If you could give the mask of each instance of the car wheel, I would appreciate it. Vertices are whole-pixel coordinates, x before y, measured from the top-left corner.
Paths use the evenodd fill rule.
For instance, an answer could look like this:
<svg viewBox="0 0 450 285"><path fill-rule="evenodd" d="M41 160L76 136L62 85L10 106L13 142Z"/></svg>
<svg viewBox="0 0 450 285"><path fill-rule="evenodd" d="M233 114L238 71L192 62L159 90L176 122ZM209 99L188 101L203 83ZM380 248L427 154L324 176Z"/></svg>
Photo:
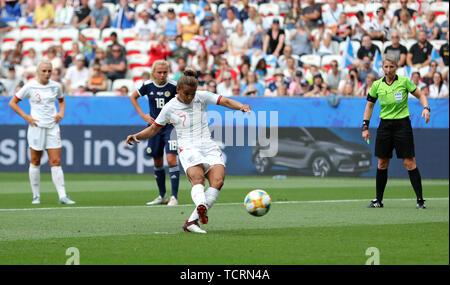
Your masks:
<svg viewBox="0 0 450 285"><path fill-rule="evenodd" d="M311 164L312 174L317 177L324 177L329 176L332 171L332 167L331 164L327 158L323 156L318 156L313 159Z"/></svg>
<svg viewBox="0 0 450 285"><path fill-rule="evenodd" d="M271 168L271 162L269 158L260 156L260 155L259 151L254 157L254 164L258 173L263 174L268 172Z"/></svg>

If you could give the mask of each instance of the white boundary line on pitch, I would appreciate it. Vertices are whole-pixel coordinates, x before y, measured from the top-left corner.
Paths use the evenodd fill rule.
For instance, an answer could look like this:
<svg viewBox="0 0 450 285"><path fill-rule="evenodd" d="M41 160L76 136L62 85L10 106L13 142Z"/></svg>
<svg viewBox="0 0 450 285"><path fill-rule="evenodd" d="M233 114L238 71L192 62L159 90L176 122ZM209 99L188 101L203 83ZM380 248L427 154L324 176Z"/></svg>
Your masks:
<svg viewBox="0 0 450 285"><path fill-rule="evenodd" d="M138 205L130 206L70 206L66 206L46 208L33 208L11 209L0 209L0 212L32 211L58 210L86 209L111 209L118 208L116 209L127 208L156 208L169 207L165 205L156 205L150 206ZM338 203L361 202L366 202L371 199L354 199L352 200L323 200L301 201L283 201L271 202L274 204L309 204L332 203ZM384 201L412 201L417 199L411 198L395 198L391 199L384 199ZM243 203L238 203L218 203L214 205L216 206L240 205ZM449 197L441 197L439 198L425 198L429 201L438 200L449 200ZM183 205L171 206L169 208L176 207L193 207L195 204L181 204Z"/></svg>

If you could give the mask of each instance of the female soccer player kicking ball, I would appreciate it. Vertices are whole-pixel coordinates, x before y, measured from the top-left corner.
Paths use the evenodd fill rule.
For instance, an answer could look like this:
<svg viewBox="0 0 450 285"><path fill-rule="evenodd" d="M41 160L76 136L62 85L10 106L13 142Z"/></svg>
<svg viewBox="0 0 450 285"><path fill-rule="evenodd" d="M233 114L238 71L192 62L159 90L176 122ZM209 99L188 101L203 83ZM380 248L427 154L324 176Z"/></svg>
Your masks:
<svg viewBox="0 0 450 285"><path fill-rule="evenodd" d="M50 79L52 72L52 66L51 62L47 60L42 60L37 67L37 80L32 80L25 84L13 98L9 101L9 106L29 124L27 138L30 149L31 158L29 170L29 175L33 196L32 204L40 204L40 162L44 148L47 152L51 169L51 173L53 182L56 187L59 197L59 204L76 204L66 194L64 179L64 175L61 166L61 141L59 123L64 118L65 107L65 103L61 86L56 82ZM31 110L31 115L26 114L17 104L25 98L29 99ZM55 104L55 98L58 99L59 111L58 113Z"/></svg>
<svg viewBox="0 0 450 285"><path fill-rule="evenodd" d="M209 104L217 104L232 109L250 113L250 106L242 104L234 100L206 91L197 91L198 82L194 71L187 69L177 82L177 95L163 107L160 113L151 126L136 134L129 135L125 142L130 145L155 136L161 128L170 122L174 125L177 133L178 149L178 154L182 165L192 185L191 195L196 207L183 226L184 232L207 233L199 227L198 220L203 224L208 224L207 211L211 208L216 200L223 185L225 177L225 167L221 151L215 142L211 139L205 107ZM209 187L205 192L205 176L209 180Z"/></svg>

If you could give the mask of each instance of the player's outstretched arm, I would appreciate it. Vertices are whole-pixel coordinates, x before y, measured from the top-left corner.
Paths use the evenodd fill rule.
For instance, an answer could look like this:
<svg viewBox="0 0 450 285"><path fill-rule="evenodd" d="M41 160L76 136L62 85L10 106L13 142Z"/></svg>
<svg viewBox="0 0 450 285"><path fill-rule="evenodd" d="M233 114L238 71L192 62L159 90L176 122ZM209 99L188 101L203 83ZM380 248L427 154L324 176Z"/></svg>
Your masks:
<svg viewBox="0 0 450 285"><path fill-rule="evenodd" d="M249 105L240 103L240 102L234 100L226 97L222 97L219 103L219 105L235 110L239 110L243 112L250 113L251 111L251 109Z"/></svg>
<svg viewBox="0 0 450 285"><path fill-rule="evenodd" d="M134 142L139 143L140 143L140 140L143 140L148 139L154 136L159 132L162 127L160 127L154 124L153 124L149 127L136 134L130 135L127 137L126 142L129 145L134 145Z"/></svg>

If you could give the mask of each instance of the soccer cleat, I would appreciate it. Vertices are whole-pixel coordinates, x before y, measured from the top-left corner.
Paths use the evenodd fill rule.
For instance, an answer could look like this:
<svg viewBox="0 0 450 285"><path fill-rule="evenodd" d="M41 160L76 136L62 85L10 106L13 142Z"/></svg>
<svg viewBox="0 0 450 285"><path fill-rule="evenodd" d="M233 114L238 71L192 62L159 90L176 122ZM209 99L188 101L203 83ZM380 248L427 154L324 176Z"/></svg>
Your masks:
<svg viewBox="0 0 450 285"><path fill-rule="evenodd" d="M419 200L418 199L416 208L419 209L426 209L425 202L424 204L425 200Z"/></svg>
<svg viewBox="0 0 450 285"><path fill-rule="evenodd" d="M66 197L60 198L58 202L60 204L66 204L70 205L75 204L75 202L71 200L67 195Z"/></svg>
<svg viewBox="0 0 450 285"><path fill-rule="evenodd" d="M36 197L34 197L32 201L32 204L40 204L40 197L38 196Z"/></svg>
<svg viewBox="0 0 450 285"><path fill-rule="evenodd" d="M206 215L207 213L207 209L205 205L199 205L197 208L197 212L199 216L199 219L202 224L207 224L208 222L208 216Z"/></svg>
<svg viewBox="0 0 450 285"><path fill-rule="evenodd" d="M178 202L176 197L175 196L171 196L170 200L167 205L170 206L174 206L178 205Z"/></svg>
<svg viewBox="0 0 450 285"><path fill-rule="evenodd" d="M384 206L381 201L378 201L377 199L373 199L375 200L372 200L370 204L366 207L369 208L383 208Z"/></svg>
<svg viewBox="0 0 450 285"><path fill-rule="evenodd" d="M182 228L184 232L190 232L195 233L206 234L207 232L201 229L198 223L198 219L195 220L190 222L189 223L187 219L186 221Z"/></svg>
<svg viewBox="0 0 450 285"><path fill-rule="evenodd" d="M146 205L150 205L167 204L168 202L168 200L166 195L163 196L165 197L158 196L157 198L150 202L146 203Z"/></svg>

